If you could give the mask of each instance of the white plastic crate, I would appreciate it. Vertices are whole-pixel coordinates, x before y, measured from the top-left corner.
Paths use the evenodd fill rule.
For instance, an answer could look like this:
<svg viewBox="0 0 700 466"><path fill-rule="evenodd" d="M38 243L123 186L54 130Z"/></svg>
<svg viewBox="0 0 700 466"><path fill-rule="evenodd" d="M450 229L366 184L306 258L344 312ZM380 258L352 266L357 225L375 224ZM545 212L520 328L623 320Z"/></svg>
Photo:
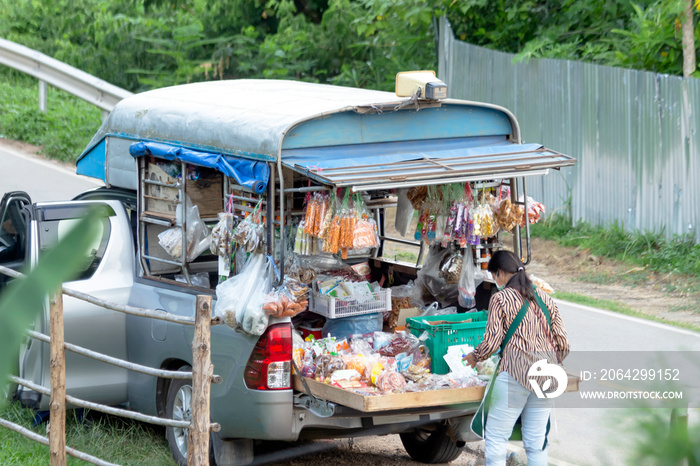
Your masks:
<svg viewBox="0 0 700 466"><path fill-rule="evenodd" d="M366 296L363 300L359 301L352 298L337 298L320 294L314 291L310 293L309 309L314 312L329 318L339 318L372 313L383 312L391 309L391 293L390 289L383 289Z"/></svg>

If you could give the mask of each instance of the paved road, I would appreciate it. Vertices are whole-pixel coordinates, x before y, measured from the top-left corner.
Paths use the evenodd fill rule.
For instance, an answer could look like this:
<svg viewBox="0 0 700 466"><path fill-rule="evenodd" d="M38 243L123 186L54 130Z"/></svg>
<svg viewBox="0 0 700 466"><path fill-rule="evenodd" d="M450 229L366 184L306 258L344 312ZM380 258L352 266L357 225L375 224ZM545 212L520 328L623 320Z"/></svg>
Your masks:
<svg viewBox="0 0 700 466"><path fill-rule="evenodd" d="M82 192L103 185L102 181L76 175L75 171L58 164L46 161L30 156L11 146L0 139L0 159L1 163L0 188L0 193L18 190L27 192L34 202L43 201L69 199Z"/></svg>
<svg viewBox="0 0 700 466"><path fill-rule="evenodd" d="M700 351L700 334L665 325L576 304L558 301L558 305L566 326L572 348L571 361L564 361L568 371L581 370L574 363L578 352L610 352L610 361L619 352L644 352L645 357L653 358L662 352L673 351ZM607 464L625 464L629 455L635 448L632 439L634 432L632 428L634 410L583 408L556 408L557 431L553 435L550 447L550 459L553 464L577 464L584 465ZM581 389L597 388L595 382L581 383ZM596 353L602 360L606 354ZM572 393L563 396L577 396ZM520 452L518 458L525 458Z"/></svg>
<svg viewBox="0 0 700 466"><path fill-rule="evenodd" d="M574 352L601 351L615 352L622 351L646 351L650 352L671 351L700 351L700 334L592 308L558 301ZM556 412L556 428L550 439L550 463L555 464L595 465L600 464L624 464L633 447L630 414L621 410L609 410L584 408L558 408ZM102 185L99 181L77 176L70 169L29 157L0 141L0 159L2 163L3 174L0 178L0 191L21 190L27 191L35 201L67 199L87 189ZM401 447L394 435L381 439L388 450L381 454L390 454L391 450L400 457ZM352 462L352 455L364 453L343 452L343 460ZM474 460L465 455L455 464L468 464ZM524 461L521 447L514 443L513 448L518 454L518 458ZM568 370L578 370L567 361ZM373 453L377 453L373 442ZM372 462L378 461L375 455ZM588 384L582 384L584 390Z"/></svg>

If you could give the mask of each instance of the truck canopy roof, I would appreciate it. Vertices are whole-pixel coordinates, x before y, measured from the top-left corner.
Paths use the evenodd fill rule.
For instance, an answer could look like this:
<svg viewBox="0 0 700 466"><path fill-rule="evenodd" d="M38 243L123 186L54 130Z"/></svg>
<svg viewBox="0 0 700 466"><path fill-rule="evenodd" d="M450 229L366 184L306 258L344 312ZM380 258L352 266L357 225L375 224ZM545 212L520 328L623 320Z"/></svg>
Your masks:
<svg viewBox="0 0 700 466"><path fill-rule="evenodd" d="M234 80L197 83L158 89L131 96L118 103L78 159L77 173L104 179L110 185L134 189L136 184L136 165L128 150L130 144L136 142L158 142L203 152L203 158L216 154L254 161L277 161L322 183L339 186L363 186L367 189L388 183L421 184L498 176L541 174L544 170L573 164L576 160L534 144L521 145L519 127L513 115L504 108L489 104L448 99L439 102L414 100L396 97L393 93L302 82L275 80Z"/></svg>

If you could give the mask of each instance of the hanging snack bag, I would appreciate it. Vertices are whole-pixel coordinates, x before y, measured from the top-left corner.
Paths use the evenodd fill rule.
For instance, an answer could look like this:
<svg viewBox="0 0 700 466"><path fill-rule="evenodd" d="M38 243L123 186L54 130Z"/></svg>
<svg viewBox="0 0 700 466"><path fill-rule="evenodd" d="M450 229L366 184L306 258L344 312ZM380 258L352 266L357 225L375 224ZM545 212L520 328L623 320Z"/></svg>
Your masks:
<svg viewBox="0 0 700 466"><path fill-rule="evenodd" d="M334 215L329 227L328 232L323 242L322 251L326 253L334 254L338 252L340 239L340 215Z"/></svg>
<svg viewBox="0 0 700 466"><path fill-rule="evenodd" d="M262 250L264 242L264 228L259 210L262 203L261 199L257 204L252 213L245 218L235 229L233 233L233 242L242 247L244 251L250 253Z"/></svg>
<svg viewBox="0 0 700 466"><path fill-rule="evenodd" d="M531 225L540 221L541 214L545 212L545 206L532 198L528 196L527 199L527 217L523 215L521 223L521 227L525 227L526 217ZM523 197L521 194L520 198L520 202L523 202Z"/></svg>
<svg viewBox="0 0 700 466"><path fill-rule="evenodd" d="M320 237L321 232L321 228L328 213L330 209L330 198L328 194L324 192L320 192L315 194L317 205L317 211L315 217L311 235L315 237Z"/></svg>
<svg viewBox="0 0 700 466"><path fill-rule="evenodd" d="M453 247L450 248L450 253L445 256L440 266L439 277L444 279L446 284L453 285L458 283L463 267L463 259L459 250Z"/></svg>
<svg viewBox="0 0 700 466"><path fill-rule="evenodd" d="M459 305L467 309L469 309L475 306L476 283L475 279L477 270L474 264L472 250L471 246L465 249L461 273L459 278L458 289L459 293L458 298Z"/></svg>
<svg viewBox="0 0 700 466"><path fill-rule="evenodd" d="M231 267L232 238L235 220L233 213L229 212L223 212L218 214L219 221L215 226L212 231L210 247L210 251L214 254L218 256L219 266L219 275L228 277L230 273Z"/></svg>
<svg viewBox="0 0 700 466"><path fill-rule="evenodd" d="M486 238L494 236L498 231L498 226L495 221L491 207L487 204L482 202L473 209L474 227L474 234L482 238Z"/></svg>
<svg viewBox="0 0 700 466"><path fill-rule="evenodd" d="M504 231L509 232L523 220L523 207L517 204L513 204L509 198L505 198L493 204L493 211L494 217L500 228Z"/></svg>
<svg viewBox="0 0 700 466"><path fill-rule="evenodd" d="M314 227L318 217L320 208L317 197L315 196L309 196L307 201L304 222L304 232L308 235L313 235Z"/></svg>

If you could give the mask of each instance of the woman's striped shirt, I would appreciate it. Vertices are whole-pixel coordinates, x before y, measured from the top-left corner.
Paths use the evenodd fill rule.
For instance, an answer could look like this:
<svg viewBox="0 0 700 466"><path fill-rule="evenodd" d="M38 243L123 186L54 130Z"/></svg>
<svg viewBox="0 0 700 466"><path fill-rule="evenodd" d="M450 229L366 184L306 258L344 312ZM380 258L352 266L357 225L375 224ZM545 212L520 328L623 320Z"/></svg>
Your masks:
<svg viewBox="0 0 700 466"><path fill-rule="evenodd" d="M532 364L541 359L545 358L551 363L557 364L557 356L554 351L559 352L559 359L563 360L569 351L570 347L560 313L554 301L542 290L536 288L535 292L540 296L551 313L551 344L546 332L547 321L536 301L530 302L526 315L505 348L500 367L499 372L506 371L524 387L532 391L527 375ZM510 325L517 315L523 303L523 298L519 291L509 287L492 296L489 305L488 319L483 341L473 350L476 361L483 361L499 349Z"/></svg>

